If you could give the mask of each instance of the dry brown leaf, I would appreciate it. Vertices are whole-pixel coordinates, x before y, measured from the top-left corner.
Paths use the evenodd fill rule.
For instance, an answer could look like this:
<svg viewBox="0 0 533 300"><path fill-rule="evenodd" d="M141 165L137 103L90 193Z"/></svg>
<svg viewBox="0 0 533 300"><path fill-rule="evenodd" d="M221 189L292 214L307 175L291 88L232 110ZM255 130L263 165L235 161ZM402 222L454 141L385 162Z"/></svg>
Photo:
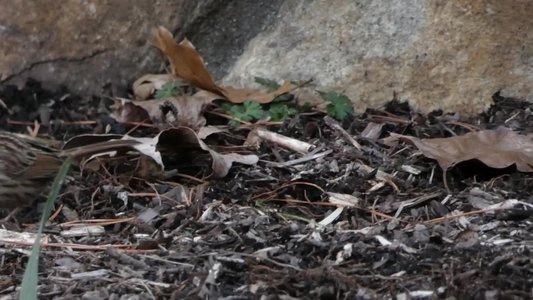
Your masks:
<svg viewBox="0 0 533 300"><path fill-rule="evenodd" d="M126 123L151 121L152 123L161 128L184 126L195 128L201 128L207 123L203 116L203 112L206 106L218 97L208 92L201 91L191 96L186 95L166 98L167 99L137 101L120 98L116 98L111 115L117 122Z"/></svg>
<svg viewBox="0 0 533 300"><path fill-rule="evenodd" d="M383 131L383 127L385 126L385 123L379 123L369 122L361 133L360 136L371 140L377 140L381 135Z"/></svg>
<svg viewBox="0 0 533 300"><path fill-rule="evenodd" d="M244 146L251 149L259 150L261 145L262 140L259 136L257 131L257 127L255 127L250 130L244 143L243 142L243 146Z"/></svg>
<svg viewBox="0 0 533 300"><path fill-rule="evenodd" d="M67 141L62 149L65 150L77 147L88 146L112 140L129 140L133 143L126 143L124 147L114 148L111 151L95 154L83 161L83 170L89 169L95 171L101 169L101 161L92 160L97 157L101 158L104 157L115 156L119 153L134 151L138 152L140 157L136 159L134 163L130 164L121 161L121 175L127 174L146 179L153 178L159 178L162 174L164 166L161 157L154 144L152 144L153 138L132 138L128 136L106 134L102 135L92 134L85 134L76 136ZM119 160L115 159L113 161L117 162ZM81 149L88 149L86 147Z"/></svg>
<svg viewBox="0 0 533 300"><path fill-rule="evenodd" d="M208 71L205 66L202 58L191 43L186 38L178 44L174 39L173 35L165 28L161 26L153 30L152 35L151 43L161 51L166 56L170 63L172 73L176 76L180 78L185 82L198 88L218 95L228 100L233 103L242 103L247 100L254 101L260 103L268 103L280 95L290 92L296 88L291 82L286 82L274 92L266 93L251 89L245 89L229 87L222 87L217 85Z"/></svg>
<svg viewBox="0 0 533 300"><path fill-rule="evenodd" d="M223 133L228 133L228 129L227 126L219 126L221 127L213 126L206 126L200 128L197 133L198 137L202 140L204 140L209 136L215 134L225 132Z"/></svg>
<svg viewBox="0 0 533 300"><path fill-rule="evenodd" d="M473 159L479 160L488 166L494 168L505 168L515 164L518 171L525 172L533 172L533 136L529 135L521 135L506 128L502 127L493 130L486 130L475 132L464 134L466 135L447 138L421 139L409 136L395 134L391 134L391 136L412 142L425 156L437 160L442 169L446 170L458 163Z"/></svg>
<svg viewBox="0 0 533 300"><path fill-rule="evenodd" d="M156 137L158 149L164 149L168 153L176 155L183 153L183 156L191 153L204 152L211 156L211 168L212 168L210 177L221 178L227 175L234 162L250 165L253 165L257 163L259 159L256 155L243 155L235 153L221 154L213 150L203 142L191 128L182 127L168 129L163 131Z"/></svg>
<svg viewBox="0 0 533 300"><path fill-rule="evenodd" d="M97 142L101 142L113 139L120 139L133 140L139 142L125 148L137 151L143 155L152 159L160 168L165 169L163 158L167 156L173 156L183 160L187 165L200 158L201 164L211 168L209 177L220 178L226 176L234 162L250 165L255 165L259 159L257 155L243 155L235 153L222 154L213 150L200 139L193 129L186 127L177 127L163 130L156 136L152 138L143 138L133 137L126 135L122 136L118 135L81 135L69 140L65 146L65 149ZM155 164L147 164L150 168L143 168L142 171L147 172L159 172L159 169L154 169ZM204 154L212 159L203 159ZM144 174L145 178L151 174ZM178 164L177 169L181 168Z"/></svg>
<svg viewBox="0 0 533 300"><path fill-rule="evenodd" d="M144 100L151 99L156 90L160 90L165 83L172 82L175 78L170 74L146 74L135 81L132 87L135 100Z"/></svg>
<svg viewBox="0 0 533 300"><path fill-rule="evenodd" d="M140 106L136 105L137 102L132 100L121 98L114 98L115 103L110 107L112 110L110 116L118 122L121 123L134 123L147 122L151 119L148 112Z"/></svg>
<svg viewBox="0 0 533 300"><path fill-rule="evenodd" d="M242 103L247 100L248 100L264 104L265 103L270 103L274 99L279 96L290 92L297 87L288 81L287 81L275 91L268 93L266 93L251 89L241 89L230 87L223 87L224 94L229 101L233 103Z"/></svg>
<svg viewBox="0 0 533 300"><path fill-rule="evenodd" d="M175 41L173 35L165 28L161 26L153 30L151 43L161 51L166 56L170 63L172 73L183 80L183 81L196 87L224 97L224 94L221 88L217 86L209 73L205 67L203 60L200 55L195 49L189 41L185 39L179 44Z"/></svg>

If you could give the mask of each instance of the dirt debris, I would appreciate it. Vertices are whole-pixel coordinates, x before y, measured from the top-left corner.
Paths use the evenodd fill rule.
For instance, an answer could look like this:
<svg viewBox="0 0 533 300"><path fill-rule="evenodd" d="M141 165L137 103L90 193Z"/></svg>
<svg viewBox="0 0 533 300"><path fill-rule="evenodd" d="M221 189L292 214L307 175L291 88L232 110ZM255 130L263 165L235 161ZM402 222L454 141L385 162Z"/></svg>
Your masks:
<svg viewBox="0 0 533 300"><path fill-rule="evenodd" d="M118 299L124 297L171 299L291 299L374 299L410 297L424 299L529 299L533 292L533 220L531 174L518 172L516 168L492 169L476 161L460 162L446 173L449 191L444 186L443 173L437 162L418 154L414 146L404 143L387 144L382 139L392 133L422 138L443 138L467 133L474 129L491 129L504 126L522 134L532 133L531 104L496 96L494 104L486 114L467 121L456 115L431 114L424 116L412 111L404 104L392 102L382 110L372 110L339 123L344 132L331 126L321 113L299 115L282 125L268 130L314 145L311 154L328 152L324 155L286 165L303 156L268 141L261 143L255 153L260 159L256 166L237 165L222 179L204 179L201 166L190 164L189 175L168 174L167 180L112 180L95 172L74 172L64 187L58 215L48 223L47 240L40 259L39 296L52 299ZM0 114L0 126L7 130L22 132L36 120L42 122L40 132L61 141L76 134L105 132L124 134L128 127L111 119L103 98L71 96L64 90L53 92L42 90L37 82L30 81L22 90L7 86L0 88L0 98L6 104ZM0 295L16 295L27 259L25 244L4 242L1 247ZM219 142L216 150L233 149L247 138L247 130L232 130L210 138ZM39 210L32 208L20 216L23 231L34 232ZM60 234L65 229L101 225L103 233L67 236ZM349 195L359 200L345 207L329 201L328 192ZM357 139L358 150L346 136L359 137L364 130L373 132ZM155 136L155 129L147 127L134 134ZM45 117L38 111L47 110Z"/></svg>

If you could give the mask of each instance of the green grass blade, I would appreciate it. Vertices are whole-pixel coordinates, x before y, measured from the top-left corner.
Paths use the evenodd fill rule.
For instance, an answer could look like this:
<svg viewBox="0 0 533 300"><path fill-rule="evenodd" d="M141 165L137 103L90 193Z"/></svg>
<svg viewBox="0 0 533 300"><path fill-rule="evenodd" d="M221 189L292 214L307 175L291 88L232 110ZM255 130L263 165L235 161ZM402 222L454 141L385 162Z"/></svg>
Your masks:
<svg viewBox="0 0 533 300"><path fill-rule="evenodd" d="M72 161L69 157L63 163L56 176L53 183L52 188L45 205L31 254L25 269L19 299L24 300L37 300L38 269L38 262L40 250L40 242L43 230L53 208L54 203L60 190L62 183L69 169Z"/></svg>

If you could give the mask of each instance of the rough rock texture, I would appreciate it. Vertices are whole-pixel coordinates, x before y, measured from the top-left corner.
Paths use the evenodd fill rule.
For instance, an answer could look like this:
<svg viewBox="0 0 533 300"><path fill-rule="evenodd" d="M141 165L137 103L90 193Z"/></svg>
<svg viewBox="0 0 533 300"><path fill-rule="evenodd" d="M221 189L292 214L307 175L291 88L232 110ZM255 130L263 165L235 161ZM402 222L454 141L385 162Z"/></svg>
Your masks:
<svg viewBox="0 0 533 300"><path fill-rule="evenodd" d="M494 93L500 91L502 96L533 99L533 2L528 0L501 1L497 0L415 0L411 1L323 0L200 0L159 0L155 1L95 0L64 1L45 0L41 1L5 1L0 13L0 82L21 83L31 76L49 85L64 84L75 92L90 94L113 93L123 94L129 84L144 73L163 71L161 56L147 42L150 29L157 25L163 25L180 37L187 36L204 57L215 78L239 85L249 85L255 76L277 79L306 80L312 78L321 89L343 92L350 97L358 109L370 106L378 106L391 99L407 100L422 111L440 109L474 113L488 106Z"/></svg>
<svg viewBox="0 0 533 300"><path fill-rule="evenodd" d="M162 63L156 51L151 48L147 41L148 34L155 25L162 25L175 29L186 22L187 14L196 8L183 0L136 1L134 5L129 1L116 1L104 0L66 1L45 0L41 1L8 1L3 4L0 13L0 76L2 82L19 83L24 82L28 76L48 84L56 85L61 84L67 85L72 91L99 94L105 86L126 86L128 82L148 69L155 69Z"/></svg>
<svg viewBox="0 0 533 300"><path fill-rule="evenodd" d="M39 1L6 1L0 11L0 82L22 84L30 76L49 86L66 85L71 91L89 94L108 93L111 86L113 93L123 94L130 83L141 75L150 72L163 71L163 59L148 42L150 30L157 25L163 25L180 37L187 36L208 60L210 67L219 78L241 53L247 42L263 29L265 22L271 22L283 0L230 0L226 1L206 0L197 1L185 0L132 1L122 0L92 0L70 1L43 0Z"/></svg>
<svg viewBox="0 0 533 300"><path fill-rule="evenodd" d="M281 9L278 22L253 40L231 70L224 81L239 84L249 84L255 76L277 79L305 80L313 78L315 83L327 89L342 91L351 98L357 108L379 105L391 99L409 100L411 104L423 111L438 109L459 111L467 114L477 112L491 104L492 95L499 91L504 96L533 99L533 2L528 0L503 1L499 0L417 0L411 1L393 0L389 1L343 0L332 1L310 0L293 0L285 2Z"/></svg>
<svg viewBox="0 0 533 300"><path fill-rule="evenodd" d="M228 70L243 52L249 41L276 21L277 13L284 0L226 0L224 1L215 1L218 6L212 5L209 11L194 20L187 29L186 35L192 42L202 55L207 63L209 69L215 78L220 79L226 74Z"/></svg>

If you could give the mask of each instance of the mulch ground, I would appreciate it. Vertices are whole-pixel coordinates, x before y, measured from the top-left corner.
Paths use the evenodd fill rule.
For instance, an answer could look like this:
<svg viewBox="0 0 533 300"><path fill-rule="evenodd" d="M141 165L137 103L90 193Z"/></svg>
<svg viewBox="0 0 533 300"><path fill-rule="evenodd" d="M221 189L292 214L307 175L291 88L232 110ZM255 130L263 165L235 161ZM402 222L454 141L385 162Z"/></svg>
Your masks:
<svg viewBox="0 0 533 300"><path fill-rule="evenodd" d="M187 176L180 173L164 179L125 181L104 176L102 172L112 173L118 170L71 172L56 205L57 214L50 220L46 230L49 245L43 248L40 262L39 299L387 299L529 299L533 294L533 214L531 209L511 199L533 204L532 176L513 169L493 170L476 161L463 162L447 172L448 191L444 186L443 173L436 162L421 155L414 146L402 143L395 146L384 145L379 139L357 138L362 147L359 151L338 130L324 122L324 113L301 114L270 130L314 145L317 153L328 152L324 156L293 164L280 164L302 157L271 143L263 143L258 150L241 147L249 130L234 130L215 141L218 150L257 154L261 158L257 166L235 165L224 179L201 180L202 171L197 168ZM46 91L36 82L30 82L22 89L8 86L0 87L0 96L6 107L0 109L0 126L6 130L23 132L37 120L42 124L40 133L60 141L81 133L126 133L130 128L114 122L109 116L106 99L70 95L64 90ZM407 105L393 102L380 110L371 110L342 122L342 126L352 137L359 137L367 126L380 127L380 139L392 132L422 138L448 137L469 132L471 128L488 129L505 126L524 134L533 132L532 104L494 96L495 104L484 114L466 120L454 114L433 113L427 116L411 111ZM29 247L2 242L0 246L0 294L9 297L17 294L27 260ZM5 224L9 230L35 232L40 212L33 206L16 216L20 224ZM359 199L357 205L340 208L329 201L328 193L348 194ZM101 232L67 235L80 221L93 220ZM509 204L505 209L489 210L481 208L504 202ZM136 135L155 135L155 130L149 128L136 131Z"/></svg>

